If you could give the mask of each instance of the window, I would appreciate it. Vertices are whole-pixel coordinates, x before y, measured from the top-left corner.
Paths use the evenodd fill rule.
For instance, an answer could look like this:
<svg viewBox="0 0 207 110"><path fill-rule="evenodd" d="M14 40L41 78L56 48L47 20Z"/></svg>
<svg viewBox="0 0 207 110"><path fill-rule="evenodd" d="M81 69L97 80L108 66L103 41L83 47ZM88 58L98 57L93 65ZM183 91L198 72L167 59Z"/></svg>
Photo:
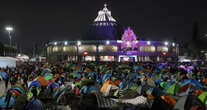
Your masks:
<svg viewBox="0 0 207 110"><path fill-rule="evenodd" d="M168 47L164 46L158 46L157 49L158 52L168 52Z"/></svg>
<svg viewBox="0 0 207 110"><path fill-rule="evenodd" d="M98 48L100 53L101 52L117 52L118 51L118 47L117 46L109 45L100 45Z"/></svg>
<svg viewBox="0 0 207 110"><path fill-rule="evenodd" d="M56 52L61 51L61 47L57 46L56 46L54 47L53 48L53 52Z"/></svg>
<svg viewBox="0 0 207 110"><path fill-rule="evenodd" d="M155 52L155 46L140 46L140 51L143 52Z"/></svg>
<svg viewBox="0 0 207 110"><path fill-rule="evenodd" d="M172 48L172 52L176 53L177 51L177 49L176 48Z"/></svg>
<svg viewBox="0 0 207 110"><path fill-rule="evenodd" d="M79 52L81 53L85 51L92 52L96 52L96 45L83 45L79 46Z"/></svg>
<svg viewBox="0 0 207 110"><path fill-rule="evenodd" d="M63 49L64 52L74 52L72 53L77 52L77 47L75 46L64 46Z"/></svg>
<svg viewBox="0 0 207 110"><path fill-rule="evenodd" d="M100 61L114 61L114 56L100 56Z"/></svg>

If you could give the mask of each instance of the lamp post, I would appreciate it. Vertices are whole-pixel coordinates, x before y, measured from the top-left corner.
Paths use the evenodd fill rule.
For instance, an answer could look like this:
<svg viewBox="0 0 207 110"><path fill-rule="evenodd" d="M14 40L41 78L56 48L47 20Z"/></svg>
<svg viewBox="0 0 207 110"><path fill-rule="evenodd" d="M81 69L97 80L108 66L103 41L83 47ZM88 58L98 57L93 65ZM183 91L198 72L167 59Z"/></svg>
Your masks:
<svg viewBox="0 0 207 110"><path fill-rule="evenodd" d="M12 28L14 27L9 26L5 27L5 29L8 33L10 41L10 46L12 46L12 41L11 43L12 38L11 33L14 29Z"/></svg>
<svg viewBox="0 0 207 110"><path fill-rule="evenodd" d="M82 43L80 42L82 41L77 41L77 61L79 61L79 48Z"/></svg>

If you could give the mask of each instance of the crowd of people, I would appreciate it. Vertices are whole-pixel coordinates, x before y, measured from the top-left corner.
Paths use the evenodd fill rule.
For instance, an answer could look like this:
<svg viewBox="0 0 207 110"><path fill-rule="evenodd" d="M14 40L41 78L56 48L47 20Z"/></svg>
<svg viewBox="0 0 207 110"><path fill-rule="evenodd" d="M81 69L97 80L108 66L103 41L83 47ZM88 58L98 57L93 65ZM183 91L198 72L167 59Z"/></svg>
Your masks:
<svg viewBox="0 0 207 110"><path fill-rule="evenodd" d="M66 62L54 64L42 63L32 63L28 62L20 65L15 68L4 68L0 69L1 78L5 85L5 91L0 98L0 108L4 109L25 110L61 110L65 109L80 110L96 109L135 110L205 110L207 102L207 69L205 65L193 63L157 63L147 62L143 63L123 62Z"/></svg>

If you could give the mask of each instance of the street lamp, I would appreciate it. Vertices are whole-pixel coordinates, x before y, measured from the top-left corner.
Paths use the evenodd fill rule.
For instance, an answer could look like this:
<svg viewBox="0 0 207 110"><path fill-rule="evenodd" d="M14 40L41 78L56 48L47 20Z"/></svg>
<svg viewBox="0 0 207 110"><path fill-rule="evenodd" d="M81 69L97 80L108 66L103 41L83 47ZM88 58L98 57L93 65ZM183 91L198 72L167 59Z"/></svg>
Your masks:
<svg viewBox="0 0 207 110"><path fill-rule="evenodd" d="M8 26L6 27L5 28L5 29L8 33L10 41L10 46L12 46L11 40L12 38L11 33L14 29L12 28L14 27Z"/></svg>
<svg viewBox="0 0 207 110"><path fill-rule="evenodd" d="M80 46L81 45L81 41L77 41L77 45Z"/></svg>
<svg viewBox="0 0 207 110"><path fill-rule="evenodd" d="M167 41L163 43L165 44L163 45L168 46L169 43Z"/></svg>
<svg viewBox="0 0 207 110"><path fill-rule="evenodd" d="M109 45L110 43L110 41L108 39L106 42L106 45Z"/></svg>
<svg viewBox="0 0 207 110"><path fill-rule="evenodd" d="M66 45L68 45L68 42L66 41L63 43Z"/></svg>
<svg viewBox="0 0 207 110"><path fill-rule="evenodd" d="M149 41L147 41L147 45L151 45L151 42Z"/></svg>
<svg viewBox="0 0 207 110"><path fill-rule="evenodd" d="M82 42L81 41L77 41L77 61L79 61L79 47L81 46Z"/></svg>
<svg viewBox="0 0 207 110"><path fill-rule="evenodd" d="M173 41L172 46L175 47L175 43Z"/></svg>

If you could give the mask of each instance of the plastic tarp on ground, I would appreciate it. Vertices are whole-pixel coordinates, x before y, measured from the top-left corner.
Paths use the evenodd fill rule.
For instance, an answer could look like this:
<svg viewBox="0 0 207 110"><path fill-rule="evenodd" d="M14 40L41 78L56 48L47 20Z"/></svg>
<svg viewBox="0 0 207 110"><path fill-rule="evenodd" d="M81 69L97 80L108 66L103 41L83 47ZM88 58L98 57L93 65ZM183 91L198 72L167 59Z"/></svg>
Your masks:
<svg viewBox="0 0 207 110"><path fill-rule="evenodd" d="M0 68L12 67L16 67L16 62L19 61L15 58L9 57L0 57Z"/></svg>

